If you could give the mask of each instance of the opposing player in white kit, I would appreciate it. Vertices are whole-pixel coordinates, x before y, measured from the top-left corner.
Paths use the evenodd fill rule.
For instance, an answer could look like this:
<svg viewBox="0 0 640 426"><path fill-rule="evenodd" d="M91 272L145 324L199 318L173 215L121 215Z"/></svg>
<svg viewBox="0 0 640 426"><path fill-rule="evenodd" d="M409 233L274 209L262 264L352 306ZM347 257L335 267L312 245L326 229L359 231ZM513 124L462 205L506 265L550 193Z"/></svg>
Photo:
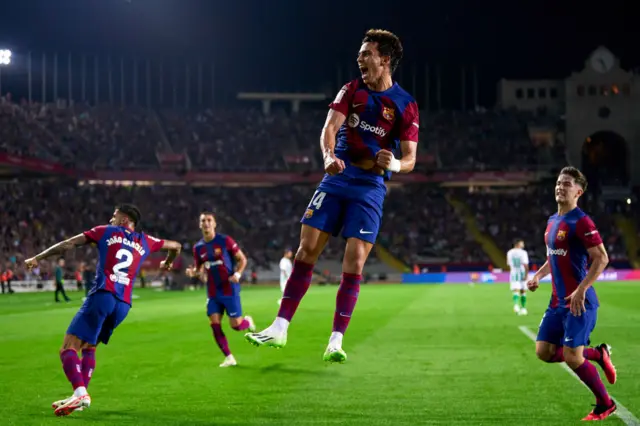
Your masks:
<svg viewBox="0 0 640 426"><path fill-rule="evenodd" d="M287 281L291 274L293 267L292 259L293 253L291 249L287 248L284 253L284 255L279 264L280 272L280 284L281 292L284 294L285 289ZM282 301L282 298L278 299L278 304L280 305Z"/></svg>
<svg viewBox="0 0 640 426"><path fill-rule="evenodd" d="M526 302L527 279L529 270L529 260L527 252L524 248L524 240L516 240L513 248L508 251L507 256L507 261L510 271L510 288L512 292L514 305L513 309L516 314L523 315L527 315Z"/></svg>

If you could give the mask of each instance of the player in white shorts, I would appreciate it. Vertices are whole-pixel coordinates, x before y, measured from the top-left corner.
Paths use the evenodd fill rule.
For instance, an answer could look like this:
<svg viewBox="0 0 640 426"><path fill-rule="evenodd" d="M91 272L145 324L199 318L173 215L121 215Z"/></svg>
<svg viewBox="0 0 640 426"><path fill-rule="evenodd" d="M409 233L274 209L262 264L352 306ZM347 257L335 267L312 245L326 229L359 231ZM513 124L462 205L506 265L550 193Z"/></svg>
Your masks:
<svg viewBox="0 0 640 426"><path fill-rule="evenodd" d="M510 271L510 288L513 295L514 312L520 315L527 315L526 302L526 292L527 288L526 283L529 270L529 260L527 252L524 249L524 244L523 240L516 240L513 248L508 251L507 256L507 261Z"/></svg>
<svg viewBox="0 0 640 426"><path fill-rule="evenodd" d="M293 265L292 260L293 254L292 250L287 248L284 253L284 255L279 264L280 272L280 284L281 292L284 293L285 287L290 275L292 271ZM281 304L282 298L278 299L278 304Z"/></svg>

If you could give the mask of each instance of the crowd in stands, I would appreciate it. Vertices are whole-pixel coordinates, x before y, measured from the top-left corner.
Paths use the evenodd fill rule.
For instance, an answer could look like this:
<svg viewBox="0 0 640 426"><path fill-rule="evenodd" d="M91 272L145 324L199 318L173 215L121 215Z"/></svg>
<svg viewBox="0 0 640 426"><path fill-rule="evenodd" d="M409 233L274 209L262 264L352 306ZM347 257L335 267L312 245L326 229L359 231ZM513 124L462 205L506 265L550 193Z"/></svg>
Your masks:
<svg viewBox="0 0 640 426"><path fill-rule="evenodd" d="M135 202L140 208L144 216L139 228L150 234L183 242L186 259L189 263L190 247L202 237L198 228L198 214L204 210L213 210L216 214L219 232L231 234L244 249L249 258L251 269L267 268L279 260L284 249L297 247L300 229L299 221L315 189L308 185L250 188L228 187L152 186L125 187L121 186L80 185L72 181L31 180L26 182L1 184L0 199L0 264L17 264L16 272L19 276L25 272L20 266L23 259L61 240L109 220L118 202ZM443 191L418 185L391 188L385 206L385 214L378 242L406 264L411 265L425 258L439 259L444 262L489 262L488 257L468 233L461 218L449 204ZM542 234L547 218L554 208L553 200L545 200L540 189L528 192L501 194L453 194L467 203L483 231L491 235L505 253L516 238L524 238L532 260L544 260L545 252ZM609 214L604 212L594 216L612 258L626 258L623 241ZM324 253L323 259L341 260L345 244L342 238L332 238ZM75 261L95 261L94 248L86 247L69 254L69 266L73 267ZM52 265L44 262L41 273L50 273Z"/></svg>
<svg viewBox="0 0 640 426"><path fill-rule="evenodd" d="M394 255L408 265L420 263L420 259L433 258L456 262L474 262L486 260L486 256L479 245L469 236L462 220L445 198L445 193L440 190L418 185L412 185L401 187L394 187L389 192L384 208L383 226L379 235L378 242L385 245Z"/></svg>
<svg viewBox="0 0 640 426"><path fill-rule="evenodd" d="M56 161L85 169L116 170L160 167L155 153L187 153L193 170L212 171L281 171L289 169L302 157L308 158L308 168L319 170L322 164L318 147L319 134L326 117L326 106L304 108L297 114L276 108L267 116L256 108L223 107L193 111L182 109L149 109L141 107L105 105L92 106L85 103L69 103L63 100L50 104L12 102L10 96L4 96L0 106L0 121L3 125L0 146L4 151ZM548 147L534 145L529 137L528 126L536 121L534 116L512 110L477 110L464 112L421 113L419 154L424 161L417 167L421 170L448 169L485 170L519 170L542 162Z"/></svg>
<svg viewBox="0 0 640 426"><path fill-rule="evenodd" d="M420 139L435 156L439 169L520 171L543 161L542 151L547 147L534 146L529 135L528 126L536 120L531 114L510 109L511 110L482 110L461 112L445 111L424 116L422 120Z"/></svg>
<svg viewBox="0 0 640 426"><path fill-rule="evenodd" d="M465 199L475 213L476 220L482 231L490 235L502 250L506 250L512 246L515 240L520 239L524 241L531 259L541 262L546 258L546 249L544 243L544 231L549 217L556 212L553 187L548 185L515 189L508 193L493 193L485 191L459 193L457 197ZM597 225L611 259L625 259L627 255L622 236L615 224L611 212L595 207L591 209L583 206L588 212ZM586 195L583 201L587 201Z"/></svg>
<svg viewBox="0 0 640 426"><path fill-rule="evenodd" d="M326 115L326 108L303 110L297 115L277 109L268 115L253 109L158 110L104 105L70 104L64 101L45 105L12 102L9 96L0 101L0 152L46 159L79 168L116 170L159 167L156 152L187 152L194 170L219 171L283 171L291 168L287 155L309 157L309 168L322 168L318 144L319 132ZM313 186L247 187L146 187L80 186L75 182L41 180L3 185L0 197L0 264L7 262L19 263L24 257L77 232L108 220L116 203L126 200L139 204L144 214L143 228L150 233L185 242L185 249L200 238L196 216L203 209L213 209L217 214L221 232L232 234L245 247L253 267L265 267L278 259L285 247L296 247L299 236L299 221L314 190ZM541 158L559 158L548 151L549 146L532 145L526 126L536 119L520 111L478 111L422 113L419 152L431 154L431 169L499 170L519 170L540 163ZM427 186L392 187L385 203L385 214L378 242L409 266L428 257L458 262L487 262L487 257L478 244L470 238L463 222L447 201L445 192ZM523 238L535 259L544 259L544 246L540 232L555 203L540 189L530 188L510 193L456 193L471 207L482 230L493 237L505 252L516 238ZM594 216L603 234L611 256L625 258L625 249L621 236L606 209L599 209ZM343 252L342 239L332 239L325 252L325 258L340 260ZM89 257L92 250L78 250L74 256L78 259Z"/></svg>

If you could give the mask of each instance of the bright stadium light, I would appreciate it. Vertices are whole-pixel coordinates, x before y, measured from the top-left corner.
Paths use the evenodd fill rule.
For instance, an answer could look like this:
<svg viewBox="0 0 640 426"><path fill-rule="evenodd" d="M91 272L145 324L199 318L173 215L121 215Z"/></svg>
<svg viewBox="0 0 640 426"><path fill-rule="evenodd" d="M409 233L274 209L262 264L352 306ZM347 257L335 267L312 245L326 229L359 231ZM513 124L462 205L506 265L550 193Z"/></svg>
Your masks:
<svg viewBox="0 0 640 426"><path fill-rule="evenodd" d="M5 65L9 65L11 62L12 53L11 50L5 49L0 49L0 66Z"/></svg>

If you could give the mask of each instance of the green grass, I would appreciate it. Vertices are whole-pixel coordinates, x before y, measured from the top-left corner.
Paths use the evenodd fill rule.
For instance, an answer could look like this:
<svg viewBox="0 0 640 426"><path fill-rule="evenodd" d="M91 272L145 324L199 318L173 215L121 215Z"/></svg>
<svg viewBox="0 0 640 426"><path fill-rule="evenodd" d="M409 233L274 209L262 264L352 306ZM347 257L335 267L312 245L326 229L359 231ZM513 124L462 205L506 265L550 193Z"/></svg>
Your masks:
<svg viewBox="0 0 640 426"><path fill-rule="evenodd" d="M175 425L408 425L429 424L452 425L578 425L594 401L588 390L558 366L536 360L533 343L517 328L522 324L535 331L551 292L547 284L529 298L529 317L518 317L512 313L511 297L507 285L497 285L387 286L363 286L358 305L343 345L350 359L343 365L327 365L321 359L331 330L336 288L313 287L305 298L290 329L287 347L281 350L251 347L243 338L243 334L224 326L231 348L240 365L226 370L218 367L223 358L213 340L205 313L205 295L201 292L166 293L140 289L129 317L113 336L111 344L98 348L96 370L90 386L92 408L63 419L54 417L49 404L72 393L57 356L67 326L80 304L78 294L70 305L52 304L53 294L18 294L0 297L0 422L4 425L90 424ZM638 283L609 283L597 285L602 305L592 343L609 342L613 347L620 381L609 389L637 418L640 414L640 319ZM243 291L244 312L253 315L260 329L270 323L277 311L277 288L250 288ZM623 424L619 418L613 417L606 423Z"/></svg>

